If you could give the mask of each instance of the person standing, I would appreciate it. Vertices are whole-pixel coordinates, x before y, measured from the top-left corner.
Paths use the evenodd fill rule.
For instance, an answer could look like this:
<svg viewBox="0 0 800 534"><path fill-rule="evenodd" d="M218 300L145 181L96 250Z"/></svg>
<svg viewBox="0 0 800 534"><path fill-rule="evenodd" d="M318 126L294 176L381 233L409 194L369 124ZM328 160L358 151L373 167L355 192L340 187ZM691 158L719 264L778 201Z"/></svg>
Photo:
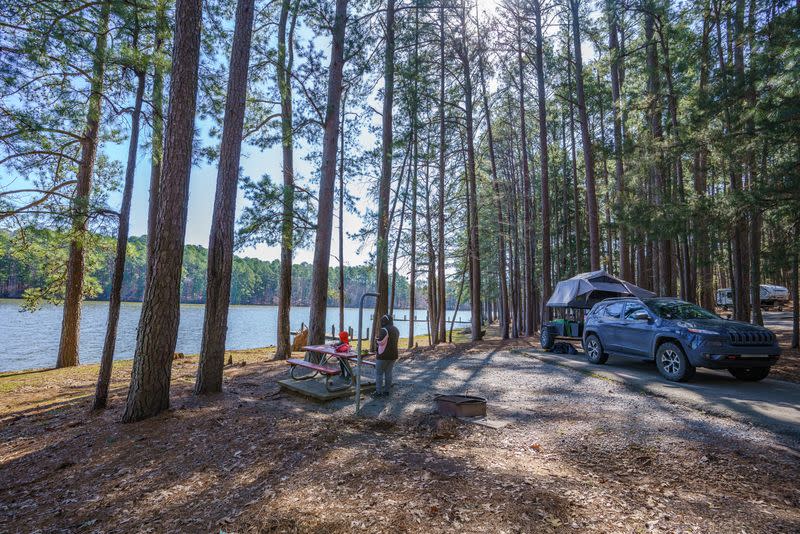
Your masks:
<svg viewBox="0 0 800 534"><path fill-rule="evenodd" d="M381 329L377 341L378 346L376 362L376 388L374 396L378 397L389 396L392 385L392 374L394 365L398 357L398 348L399 330L393 324L392 318L388 315L384 315L380 321Z"/></svg>

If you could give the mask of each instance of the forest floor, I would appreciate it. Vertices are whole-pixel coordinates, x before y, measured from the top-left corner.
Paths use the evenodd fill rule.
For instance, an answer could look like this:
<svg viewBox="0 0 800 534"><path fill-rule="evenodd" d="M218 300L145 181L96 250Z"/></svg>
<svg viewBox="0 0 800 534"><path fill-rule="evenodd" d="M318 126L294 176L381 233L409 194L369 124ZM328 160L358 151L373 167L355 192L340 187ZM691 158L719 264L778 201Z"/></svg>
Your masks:
<svg viewBox="0 0 800 534"><path fill-rule="evenodd" d="M790 349L792 333L792 326L791 322L792 314L789 310L782 312L764 312L764 317L765 325L775 333L782 350L781 358L776 366L773 367L769 377L800 383L800 350L796 349Z"/></svg>
<svg viewBox="0 0 800 534"><path fill-rule="evenodd" d="M364 417L355 417L352 398L321 405L281 391L276 381L287 376L285 363L267 361L267 350L231 351L233 364L225 367L225 393L205 398L192 396L197 357L189 356L174 361L171 410L159 416L137 424L119 424L132 363L115 362L109 409L99 414L89 412L98 366L0 375L0 531L285 532L796 532L800 530L800 444L797 437L707 413L594 376L526 356L534 340L486 341L412 350L398 363L397 384L389 400L365 398ZM434 393L478 393L488 398L490 418L501 428L490 428L432 415Z"/></svg>

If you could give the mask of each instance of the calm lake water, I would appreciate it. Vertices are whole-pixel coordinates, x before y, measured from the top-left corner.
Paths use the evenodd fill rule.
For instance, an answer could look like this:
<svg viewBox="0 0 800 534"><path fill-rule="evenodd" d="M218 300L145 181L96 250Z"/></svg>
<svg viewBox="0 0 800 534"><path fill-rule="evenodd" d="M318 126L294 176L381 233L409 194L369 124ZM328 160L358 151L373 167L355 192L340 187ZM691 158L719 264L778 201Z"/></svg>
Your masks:
<svg viewBox="0 0 800 534"><path fill-rule="evenodd" d="M60 306L47 305L35 313L20 311L20 300L0 299L0 371L12 371L53 366L56 360L61 327L62 311ZM230 306L227 340L227 349L242 349L274 345L276 341L277 319L277 306ZM80 347L80 363L93 363L99 361L103 346L108 310L108 302L89 301L84 303L81 326ZM204 309L204 305L184 304L181 308L181 318L176 351L191 354L200 352ZM142 303L122 303L116 346L115 359L132 358L135 347L135 337ZM303 323L308 324L309 307L293 307L291 311L291 328L296 331ZM426 311L417 309L415 329L417 335L427 335ZM358 308L345 308L345 326L358 327ZM338 322L338 307L329 307L326 321L328 333L332 324ZM408 322L396 321L402 338L408 335ZM373 310L364 310L364 330L371 325L370 317ZM469 322L469 310L459 312L457 320ZM409 315L409 310L395 310L395 318L401 319ZM452 316L452 312L448 312L448 322Z"/></svg>

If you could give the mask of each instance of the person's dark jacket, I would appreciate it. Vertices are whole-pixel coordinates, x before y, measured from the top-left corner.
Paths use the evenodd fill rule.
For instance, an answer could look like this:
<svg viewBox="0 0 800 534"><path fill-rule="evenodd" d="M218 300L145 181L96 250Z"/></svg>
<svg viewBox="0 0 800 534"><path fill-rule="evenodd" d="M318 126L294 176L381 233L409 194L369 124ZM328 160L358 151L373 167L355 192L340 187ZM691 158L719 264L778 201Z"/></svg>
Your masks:
<svg viewBox="0 0 800 534"><path fill-rule="evenodd" d="M380 360L396 360L398 357L398 350L399 330L393 324L392 318L385 314L381 319L381 328L378 340L383 340L385 336L389 336L387 345L383 353L377 355L376 358Z"/></svg>

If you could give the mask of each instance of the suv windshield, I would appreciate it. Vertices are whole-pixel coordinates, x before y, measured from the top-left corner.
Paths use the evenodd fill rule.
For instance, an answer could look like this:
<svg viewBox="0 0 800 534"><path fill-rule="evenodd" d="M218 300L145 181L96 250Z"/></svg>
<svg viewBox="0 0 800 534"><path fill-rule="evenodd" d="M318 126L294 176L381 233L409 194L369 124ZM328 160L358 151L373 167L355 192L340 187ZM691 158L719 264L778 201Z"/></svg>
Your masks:
<svg viewBox="0 0 800 534"><path fill-rule="evenodd" d="M718 318L716 315L696 305L688 302L676 300L659 300L649 299L644 301L659 317L672 320L705 319L713 319Z"/></svg>

